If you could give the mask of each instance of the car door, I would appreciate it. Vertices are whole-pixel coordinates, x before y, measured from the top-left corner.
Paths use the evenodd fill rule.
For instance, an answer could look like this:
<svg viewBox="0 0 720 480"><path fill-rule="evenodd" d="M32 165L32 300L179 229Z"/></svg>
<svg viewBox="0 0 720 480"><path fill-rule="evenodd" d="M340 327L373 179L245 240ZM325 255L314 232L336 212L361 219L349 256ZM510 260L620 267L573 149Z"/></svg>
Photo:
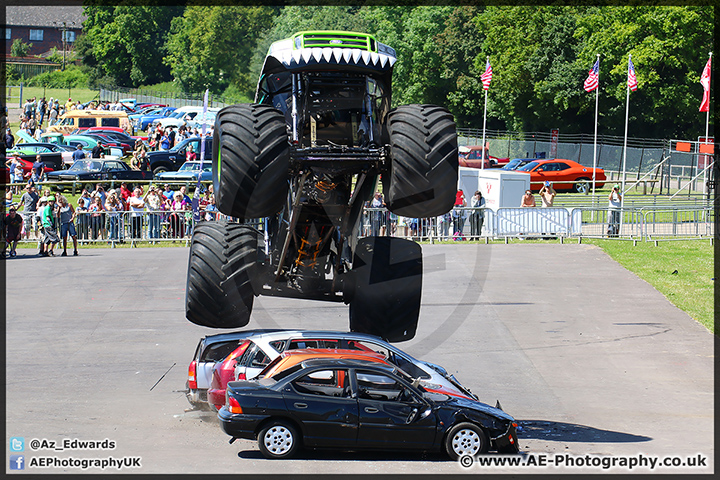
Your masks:
<svg viewBox="0 0 720 480"><path fill-rule="evenodd" d="M432 447L436 433L436 417L430 406L418 397L414 390L403 384L397 378L381 373L358 369L354 371L354 389L357 394L359 423L357 443L359 447L377 448L381 447L407 449L426 449Z"/></svg>
<svg viewBox="0 0 720 480"><path fill-rule="evenodd" d="M251 380L256 378L263 369L273 360L264 352L262 348L253 342L236 366L235 375L236 379L242 380L243 379ZM240 378L242 374L245 378Z"/></svg>
<svg viewBox="0 0 720 480"><path fill-rule="evenodd" d="M358 400L352 397L349 378L347 369L328 369L308 373L289 383L283 391L286 407L290 415L300 424L303 431L303 441L305 445L311 446L354 447L357 441L358 425Z"/></svg>

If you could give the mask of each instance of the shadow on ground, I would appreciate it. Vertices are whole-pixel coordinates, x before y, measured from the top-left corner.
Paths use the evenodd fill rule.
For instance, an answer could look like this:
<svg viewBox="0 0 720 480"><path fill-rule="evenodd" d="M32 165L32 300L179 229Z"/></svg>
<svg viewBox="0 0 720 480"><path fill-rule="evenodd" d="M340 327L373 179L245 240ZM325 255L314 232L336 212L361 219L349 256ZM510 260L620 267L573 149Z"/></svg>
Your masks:
<svg viewBox="0 0 720 480"><path fill-rule="evenodd" d="M560 422L537 420L517 420L522 429L518 434L519 439L533 439L572 442L601 443L625 443L646 442L653 439L650 437L600 429L583 425Z"/></svg>

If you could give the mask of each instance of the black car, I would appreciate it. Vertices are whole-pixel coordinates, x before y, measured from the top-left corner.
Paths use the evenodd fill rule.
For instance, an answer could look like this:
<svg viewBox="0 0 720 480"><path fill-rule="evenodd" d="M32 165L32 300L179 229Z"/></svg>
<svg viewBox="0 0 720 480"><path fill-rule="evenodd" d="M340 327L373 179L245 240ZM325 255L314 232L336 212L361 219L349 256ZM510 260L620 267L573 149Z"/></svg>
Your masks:
<svg viewBox="0 0 720 480"><path fill-rule="evenodd" d="M83 187L92 191L96 183L100 183L106 188L110 185L110 181L116 181L152 180L152 173L148 171L133 170L124 162L120 160L82 159L74 163L70 168L66 170L51 172L47 174L47 181L73 181L83 183ZM69 184L54 185L54 189L62 191L63 189L73 187ZM128 187L131 188L133 184L129 183Z"/></svg>
<svg viewBox="0 0 720 480"><path fill-rule="evenodd" d="M325 360L315 359L306 361L258 381L228 382L226 405L217 413L223 431L232 437L231 444L236 438L257 439L262 454L268 458L288 458L300 447L321 448L445 451L452 459L484 453L491 449L504 453L519 452L515 419L499 409L476 401L426 391L419 383L397 367L359 360Z"/></svg>
<svg viewBox="0 0 720 480"><path fill-rule="evenodd" d="M176 171L186 162L186 151L191 144L194 150L197 155L197 159L200 160L201 143L201 138L199 137L191 137L184 140L169 150L152 151L147 153L147 157L150 163L150 169L155 174L167 171ZM204 161L211 161L213 140L212 136L205 136L205 150Z"/></svg>
<svg viewBox="0 0 720 480"><path fill-rule="evenodd" d="M50 167L54 170L62 170L65 166L64 158L71 156L66 153L63 156L63 152L71 151L75 149L64 145L42 142L37 142L33 143L21 143L16 145L14 149L7 151L9 157L14 151L25 152L34 152L32 153L21 153L17 154L18 158L34 163L38 154L41 156L41 160L46 167Z"/></svg>

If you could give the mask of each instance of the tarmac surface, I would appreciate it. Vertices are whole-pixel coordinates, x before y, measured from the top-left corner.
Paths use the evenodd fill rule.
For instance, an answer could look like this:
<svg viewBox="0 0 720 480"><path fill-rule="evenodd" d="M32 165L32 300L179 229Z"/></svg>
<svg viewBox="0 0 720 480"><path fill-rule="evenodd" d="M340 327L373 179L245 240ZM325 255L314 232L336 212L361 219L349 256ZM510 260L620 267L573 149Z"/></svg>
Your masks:
<svg viewBox="0 0 720 480"><path fill-rule="evenodd" d="M425 275L420 322L415 339L397 345L418 358L443 365L485 402L494 405L496 400L521 424L519 457L530 466L462 466L437 453L303 451L297 459L274 461L263 459L254 441L238 440L231 446L212 412L190 411L184 392L188 365L200 337L220 331L197 326L183 318L188 248L82 249L79 257L40 258L30 249L19 249L17 258L6 260L6 453L24 455L25 470L36 473L278 473L282 474L415 473L445 474L482 473L714 473L714 336L643 281L614 262L599 248L588 245L423 245ZM348 330L347 305L276 297L257 297L249 328L291 328ZM140 457L140 467L83 470L68 466L38 468L39 462L48 461ZM52 449L74 439L115 442L113 449ZM640 466L677 456L685 467ZM24 438L24 452L13 451L12 437ZM41 440L39 450L32 450L32 439ZM544 459L562 465L538 466ZM623 461L649 463L621 467Z"/></svg>

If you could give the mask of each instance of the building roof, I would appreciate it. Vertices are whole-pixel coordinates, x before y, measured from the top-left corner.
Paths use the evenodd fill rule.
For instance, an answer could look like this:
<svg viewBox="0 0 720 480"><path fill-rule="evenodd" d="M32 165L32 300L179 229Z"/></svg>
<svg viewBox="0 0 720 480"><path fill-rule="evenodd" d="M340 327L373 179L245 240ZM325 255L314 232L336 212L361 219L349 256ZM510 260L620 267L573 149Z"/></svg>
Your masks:
<svg viewBox="0 0 720 480"><path fill-rule="evenodd" d="M74 28L78 29L82 28L82 22L86 19L81 5L73 6L52 6L47 5L43 6L5 6L6 20L7 27L18 26L51 27L55 27L65 21L67 28Z"/></svg>

